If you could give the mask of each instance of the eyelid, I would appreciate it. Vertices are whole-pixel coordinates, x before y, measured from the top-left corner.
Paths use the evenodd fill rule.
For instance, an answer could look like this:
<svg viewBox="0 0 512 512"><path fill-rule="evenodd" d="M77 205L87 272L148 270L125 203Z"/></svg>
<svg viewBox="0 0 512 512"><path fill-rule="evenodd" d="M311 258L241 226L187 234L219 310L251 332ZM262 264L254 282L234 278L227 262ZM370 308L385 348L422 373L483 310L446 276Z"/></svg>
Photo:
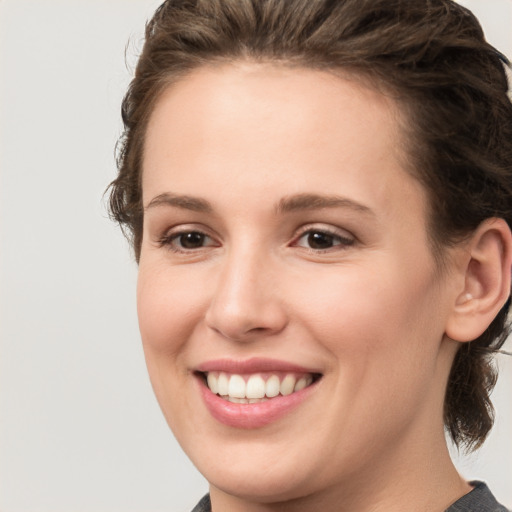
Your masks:
<svg viewBox="0 0 512 512"><path fill-rule="evenodd" d="M345 229L337 228L332 226L319 224L307 224L309 225L302 226L294 237L291 245L297 246L298 241L307 234L314 232L323 233L333 237L342 242L328 249L321 249L303 248L316 252L322 252L346 248L348 246L352 246L357 242L357 238Z"/></svg>
<svg viewBox="0 0 512 512"><path fill-rule="evenodd" d="M188 225L179 225L165 230L162 235L158 237L157 242L158 245L171 251L178 254L187 254L200 252L202 250L220 246L216 236L212 234L210 230L205 228L205 227L192 224ZM173 242L181 236L188 233L197 233L202 235L206 238L213 242L213 243L193 249L179 248L173 246Z"/></svg>
<svg viewBox="0 0 512 512"><path fill-rule="evenodd" d="M195 224L182 224L166 229L156 240L158 246L165 248L175 253L182 254L186 254L197 253L205 249L215 248L220 246L219 237L204 226ZM342 250L357 243L357 238L345 229L338 228L331 225L319 224L307 224L299 228L293 238L289 245L302 248L315 253L327 252L335 250ZM324 249L315 249L299 245L300 239L306 235L313 232L322 233L331 236L338 242L331 247ZM205 245L195 248L180 248L173 244L180 236L189 233L198 233L204 236L209 242Z"/></svg>

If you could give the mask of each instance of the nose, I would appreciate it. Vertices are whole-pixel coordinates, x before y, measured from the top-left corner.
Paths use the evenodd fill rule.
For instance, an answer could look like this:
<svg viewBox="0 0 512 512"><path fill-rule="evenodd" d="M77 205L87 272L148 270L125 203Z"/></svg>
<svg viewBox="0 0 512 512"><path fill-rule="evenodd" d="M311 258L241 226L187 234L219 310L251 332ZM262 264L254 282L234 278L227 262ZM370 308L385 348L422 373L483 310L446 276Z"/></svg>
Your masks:
<svg viewBox="0 0 512 512"><path fill-rule="evenodd" d="M270 265L254 255L232 257L223 262L216 280L216 285L205 318L207 326L225 338L236 341L250 341L258 338L272 336L282 331L286 326L288 319L285 306L279 295L276 280L276 273Z"/></svg>

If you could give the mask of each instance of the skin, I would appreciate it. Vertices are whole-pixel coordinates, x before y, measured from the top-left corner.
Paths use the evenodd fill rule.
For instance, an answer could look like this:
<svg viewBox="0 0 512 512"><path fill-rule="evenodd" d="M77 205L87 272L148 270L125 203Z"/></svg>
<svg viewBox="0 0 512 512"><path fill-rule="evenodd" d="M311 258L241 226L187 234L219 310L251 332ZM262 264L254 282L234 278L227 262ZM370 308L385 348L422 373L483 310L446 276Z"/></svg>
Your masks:
<svg viewBox="0 0 512 512"><path fill-rule="evenodd" d="M471 489L455 470L447 453L442 420L443 399L447 378L458 343L445 336L468 282L463 270L469 259L467 247L451 249L446 273L438 273L427 238L425 190L404 168L398 108L388 98L356 82L319 71L247 63L200 68L169 88L159 100L148 125L143 174L144 228L138 284L138 312L144 350L152 384L165 417L185 452L210 482L213 511L310 510L403 511L441 511ZM246 360L252 357L268 357L315 369L323 375L310 397L283 418L259 429L235 429L213 419L202 401L194 371L201 362L218 359ZM341 198L345 201L327 207L277 208L285 199L304 194ZM198 198L209 203L208 212L190 209L190 202L154 200L163 194ZM310 247L307 232L327 232L332 245L325 250ZM207 236L197 248L183 248L182 232L201 232Z"/></svg>

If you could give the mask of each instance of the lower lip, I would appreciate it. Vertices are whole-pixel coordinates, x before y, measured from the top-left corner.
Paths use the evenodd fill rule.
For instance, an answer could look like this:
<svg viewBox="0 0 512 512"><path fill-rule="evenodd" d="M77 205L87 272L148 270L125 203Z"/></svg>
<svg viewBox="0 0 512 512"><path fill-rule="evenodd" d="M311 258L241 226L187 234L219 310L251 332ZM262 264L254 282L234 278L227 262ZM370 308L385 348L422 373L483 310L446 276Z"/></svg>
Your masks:
<svg viewBox="0 0 512 512"><path fill-rule="evenodd" d="M230 402L211 392L201 379L199 379L201 394L207 408L213 417L219 422L234 428L245 429L254 429L263 427L280 419L288 414L297 407L309 397L316 387L316 382L306 388L286 396L279 396L266 401L252 404L239 404Z"/></svg>

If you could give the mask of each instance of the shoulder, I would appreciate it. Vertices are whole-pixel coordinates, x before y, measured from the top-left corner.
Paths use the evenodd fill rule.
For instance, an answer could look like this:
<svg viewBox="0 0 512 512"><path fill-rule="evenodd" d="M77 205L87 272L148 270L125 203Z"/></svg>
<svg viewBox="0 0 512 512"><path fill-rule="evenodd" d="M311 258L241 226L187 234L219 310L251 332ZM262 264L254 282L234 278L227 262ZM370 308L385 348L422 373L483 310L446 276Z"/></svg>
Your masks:
<svg viewBox="0 0 512 512"><path fill-rule="evenodd" d="M445 512L510 512L503 505L499 504L485 483L476 481L470 482L474 489L462 497L449 507Z"/></svg>

